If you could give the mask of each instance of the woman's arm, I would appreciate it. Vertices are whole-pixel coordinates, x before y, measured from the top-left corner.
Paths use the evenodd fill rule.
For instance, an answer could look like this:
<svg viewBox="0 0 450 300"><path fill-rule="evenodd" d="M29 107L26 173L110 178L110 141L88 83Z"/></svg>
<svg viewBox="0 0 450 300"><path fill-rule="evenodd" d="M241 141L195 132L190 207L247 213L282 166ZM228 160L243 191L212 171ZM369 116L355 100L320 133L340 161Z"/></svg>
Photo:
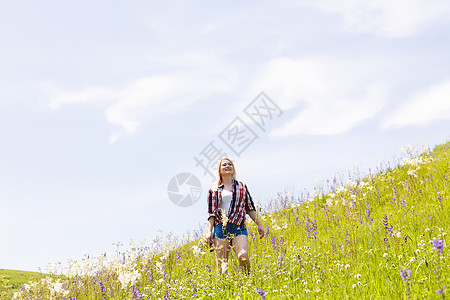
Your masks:
<svg viewBox="0 0 450 300"><path fill-rule="evenodd" d="M212 233L214 226L215 221L215 217L209 217L208 222L208 227L205 238L206 242L206 243L211 244L212 242Z"/></svg>
<svg viewBox="0 0 450 300"><path fill-rule="evenodd" d="M257 216L257 214L256 210L252 210L247 212L248 214L251 218L257 225L260 238L263 238L265 234L263 225L262 224Z"/></svg>

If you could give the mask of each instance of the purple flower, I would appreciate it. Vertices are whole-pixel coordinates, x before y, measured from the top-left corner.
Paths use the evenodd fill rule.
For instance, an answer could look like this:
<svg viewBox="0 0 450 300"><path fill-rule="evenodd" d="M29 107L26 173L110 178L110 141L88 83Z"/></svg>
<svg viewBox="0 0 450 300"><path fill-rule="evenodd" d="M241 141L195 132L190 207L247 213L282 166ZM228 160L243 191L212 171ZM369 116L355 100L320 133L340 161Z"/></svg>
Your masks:
<svg viewBox="0 0 450 300"><path fill-rule="evenodd" d="M277 249L277 245L276 236L272 236L271 241L272 247L273 249Z"/></svg>
<svg viewBox="0 0 450 300"><path fill-rule="evenodd" d="M393 225L389 226L387 215L384 215L383 220L384 230L385 228L386 232L392 233L393 226L391 226Z"/></svg>
<svg viewBox="0 0 450 300"><path fill-rule="evenodd" d="M315 236L317 235L317 228L316 221L312 222L308 217L305 217L305 226L308 237L312 234Z"/></svg>
<svg viewBox="0 0 450 300"><path fill-rule="evenodd" d="M437 251L441 253L443 252L444 246L444 242L445 241L434 238L433 241L433 248Z"/></svg>
<svg viewBox="0 0 450 300"><path fill-rule="evenodd" d="M170 298L168 290L167 289L163 299L166 300L170 300Z"/></svg>
<svg viewBox="0 0 450 300"><path fill-rule="evenodd" d="M100 283L100 289L101 295L103 299L107 299L106 290L104 285L102 284L104 283Z"/></svg>
<svg viewBox="0 0 450 300"><path fill-rule="evenodd" d="M152 271L150 271L149 276L148 274L150 282L153 282L154 278L153 273L152 275Z"/></svg>
<svg viewBox="0 0 450 300"><path fill-rule="evenodd" d="M407 282L408 282L410 277L411 277L411 271L408 266L407 268L403 270L404 269L400 269L400 274L404 281Z"/></svg>
<svg viewBox="0 0 450 300"><path fill-rule="evenodd" d="M444 294L444 293L446 290L446 286L445 285L440 289L439 289L435 292L438 292L436 293L440 295Z"/></svg>
<svg viewBox="0 0 450 300"><path fill-rule="evenodd" d="M369 201L367 201L367 206L365 211L366 219L372 221L373 221L373 218L369 217L371 216L371 211L369 203Z"/></svg>
<svg viewBox="0 0 450 300"><path fill-rule="evenodd" d="M257 293L261 296L262 296L262 299L265 299L265 296L268 294L261 288L256 288Z"/></svg>
<svg viewBox="0 0 450 300"><path fill-rule="evenodd" d="M133 300L138 300L143 298L142 292L140 292L139 288L137 286L133 286L131 291L132 297Z"/></svg>

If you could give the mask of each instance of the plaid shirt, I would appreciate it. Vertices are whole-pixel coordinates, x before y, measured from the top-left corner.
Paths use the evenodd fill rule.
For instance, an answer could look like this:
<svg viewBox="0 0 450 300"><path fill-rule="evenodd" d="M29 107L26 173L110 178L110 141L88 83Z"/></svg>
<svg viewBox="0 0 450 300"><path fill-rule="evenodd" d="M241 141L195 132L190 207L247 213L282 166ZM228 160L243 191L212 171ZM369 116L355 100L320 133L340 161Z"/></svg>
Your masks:
<svg viewBox="0 0 450 300"><path fill-rule="evenodd" d="M239 181L233 179L232 198L228 218L229 223L243 227L245 227L245 216L248 211L256 210L254 203L246 185ZM211 217L215 217L215 225L222 224L221 211L217 209L219 208L222 200L222 193L224 186L222 183L216 190L210 189L208 197L208 219Z"/></svg>

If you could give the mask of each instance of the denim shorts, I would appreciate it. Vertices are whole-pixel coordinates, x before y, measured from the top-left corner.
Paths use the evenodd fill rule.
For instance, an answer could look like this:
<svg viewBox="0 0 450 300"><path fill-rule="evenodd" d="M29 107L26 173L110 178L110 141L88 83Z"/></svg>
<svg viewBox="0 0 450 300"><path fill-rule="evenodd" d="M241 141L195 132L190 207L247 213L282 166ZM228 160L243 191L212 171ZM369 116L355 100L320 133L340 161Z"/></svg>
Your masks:
<svg viewBox="0 0 450 300"><path fill-rule="evenodd" d="M214 230L214 238L218 238L222 239L226 238L230 241L232 241L234 237L241 235L248 235L247 230L245 227L240 226L228 223L226 227L225 232L223 230L223 224L215 225Z"/></svg>

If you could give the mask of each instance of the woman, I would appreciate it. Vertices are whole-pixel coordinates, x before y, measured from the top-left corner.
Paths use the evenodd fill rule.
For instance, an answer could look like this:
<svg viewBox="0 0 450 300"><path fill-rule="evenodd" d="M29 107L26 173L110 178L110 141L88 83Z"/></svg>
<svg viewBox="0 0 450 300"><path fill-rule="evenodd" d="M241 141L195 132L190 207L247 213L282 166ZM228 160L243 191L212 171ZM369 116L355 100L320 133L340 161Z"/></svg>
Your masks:
<svg viewBox="0 0 450 300"><path fill-rule="evenodd" d="M206 235L206 242L210 244L213 242L215 251L218 272L223 274L226 270L230 247L233 248L240 264L248 274L250 271L250 263L248 253L248 235L245 223L246 212L257 225L260 238L264 237L264 228L257 215L255 206L246 185L241 182L236 180L236 174L233 162L227 157L220 159L217 176L217 182L213 185L209 191L208 200L208 218L209 226Z"/></svg>

